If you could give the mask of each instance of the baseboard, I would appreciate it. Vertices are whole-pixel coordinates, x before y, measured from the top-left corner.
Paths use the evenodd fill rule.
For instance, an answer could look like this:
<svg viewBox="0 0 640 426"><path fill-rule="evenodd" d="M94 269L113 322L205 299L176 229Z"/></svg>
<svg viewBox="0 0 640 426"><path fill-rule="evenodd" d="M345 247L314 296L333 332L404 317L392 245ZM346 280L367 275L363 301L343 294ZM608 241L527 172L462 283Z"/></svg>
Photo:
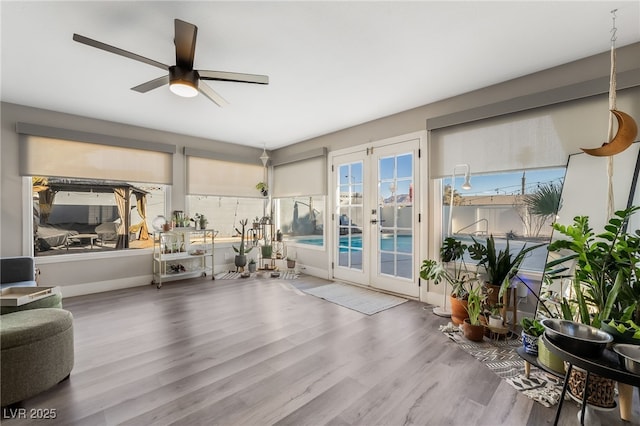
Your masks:
<svg viewBox="0 0 640 426"><path fill-rule="evenodd" d="M297 272L308 275L320 278L329 280L330 279L329 275L329 271L323 269L302 264L298 263L296 269Z"/></svg>
<svg viewBox="0 0 640 426"><path fill-rule="evenodd" d="M72 285L64 285L60 286L63 297L71 297L97 293L147 285L151 285L152 275L144 275L113 280L94 282Z"/></svg>

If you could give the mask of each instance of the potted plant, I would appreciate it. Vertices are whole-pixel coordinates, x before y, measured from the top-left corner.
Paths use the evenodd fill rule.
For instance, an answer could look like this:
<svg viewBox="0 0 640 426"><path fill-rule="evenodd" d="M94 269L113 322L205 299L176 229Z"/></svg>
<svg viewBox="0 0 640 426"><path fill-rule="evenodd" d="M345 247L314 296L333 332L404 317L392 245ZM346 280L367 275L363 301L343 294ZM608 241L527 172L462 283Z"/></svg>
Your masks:
<svg viewBox="0 0 640 426"><path fill-rule="evenodd" d="M488 326L496 328L502 328L504 324L503 322L503 318L501 315L503 305L502 303L498 303L490 307L488 318Z"/></svg>
<svg viewBox="0 0 640 426"><path fill-rule="evenodd" d="M287 268L289 269L293 269L295 268L296 260L290 257L288 257L286 258L287 262Z"/></svg>
<svg viewBox="0 0 640 426"><path fill-rule="evenodd" d="M622 321L631 320L636 321L640 315L640 290L637 284L637 278L640 271L640 233L637 229L632 233L625 232L630 217L639 210L639 205L616 212L604 228L604 232L595 234L589 224L589 216L576 216L572 225L567 226L555 223L552 228L569 239L558 239L549 245L549 252L560 252L562 257L547 263L547 279L568 278L572 279L573 295L569 298L563 296L561 304L562 316L566 319L597 327L612 320ZM613 381L594 375L592 381L598 384L598 391L588 393L588 403L603 407L614 406L614 386ZM569 390L575 397L582 398L586 374L576 369L572 373L569 384ZM565 262L572 262L573 266L567 266Z"/></svg>
<svg viewBox="0 0 640 426"><path fill-rule="evenodd" d="M256 189L260 191L262 196L265 197L269 196L268 195L268 187L266 183L264 182L260 182L256 184Z"/></svg>
<svg viewBox="0 0 640 426"><path fill-rule="evenodd" d="M235 265L238 271L242 271L247 262L246 255L248 253L252 250L252 247L245 249L245 227L248 223L248 219L244 219L239 222L242 228L242 231L238 230L238 228L235 228L237 232L241 235L241 242L239 247L232 246L233 250L237 253L234 260Z"/></svg>
<svg viewBox="0 0 640 426"><path fill-rule="evenodd" d="M528 253L544 245L540 244L528 247L525 245L516 253L511 253L509 240L506 240L506 246L504 250L497 249L493 235L490 235L486 240L485 244L479 242L473 237L474 244L470 245L468 249L471 259L479 261L477 265L485 270L486 274L486 279L487 303L491 306L497 305L509 287L512 279L518 272L520 266ZM503 298L503 310L507 308L505 302L508 298Z"/></svg>
<svg viewBox="0 0 640 426"><path fill-rule="evenodd" d="M195 223L196 229L200 229L202 230L206 229L206 227L208 223L208 221L204 215L197 213L190 220Z"/></svg>
<svg viewBox="0 0 640 426"><path fill-rule="evenodd" d="M252 273L256 272L256 268L257 268L255 259L251 258L248 263L248 269L250 273Z"/></svg>
<svg viewBox="0 0 640 426"><path fill-rule="evenodd" d="M523 343L523 347L525 352L531 355L538 356L538 340L540 336L544 333L544 327L537 319L528 317L523 317L520 323L522 327L522 333L521 335Z"/></svg>
<svg viewBox="0 0 640 426"><path fill-rule="evenodd" d="M451 285L450 301L452 314L451 318L454 324L459 325L463 323L464 319L468 317L466 307L469 291L473 283L476 279L476 274L468 271L464 259L464 254L468 246L461 241L451 237L447 237L443 242L440 252L440 261L436 261L431 259L425 259L421 265L420 274L420 278L426 280L431 280L437 285L443 280Z"/></svg>
<svg viewBox="0 0 640 426"><path fill-rule="evenodd" d="M483 296L481 287L472 287L468 290L467 303L468 318L464 320L463 329L464 336L471 341L482 341L484 336L484 327L480 322L480 314L482 310L482 302Z"/></svg>
<svg viewBox="0 0 640 426"><path fill-rule="evenodd" d="M571 319L599 328L603 322L632 320L636 323L640 322L640 289L637 285L637 277L640 272L640 237L637 231L630 233L624 232L630 216L640 209L640 205L616 212L605 227L605 232L596 235L590 227L588 216L575 216L573 225L566 226L555 223L553 229L570 239L558 239L549 245L549 252L563 252L564 256L547 263L547 278L551 280L561 278L571 278L574 296L570 299L562 298L562 314L565 319ZM567 261L574 262L573 268L565 266Z"/></svg>

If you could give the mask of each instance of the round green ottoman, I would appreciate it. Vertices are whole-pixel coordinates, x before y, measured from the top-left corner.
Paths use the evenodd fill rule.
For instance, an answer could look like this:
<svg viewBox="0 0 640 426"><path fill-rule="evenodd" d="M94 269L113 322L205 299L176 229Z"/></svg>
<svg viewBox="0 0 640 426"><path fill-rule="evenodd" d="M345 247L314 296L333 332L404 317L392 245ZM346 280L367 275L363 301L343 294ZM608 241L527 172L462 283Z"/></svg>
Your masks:
<svg viewBox="0 0 640 426"><path fill-rule="evenodd" d="M52 387L69 376L74 364L73 317L69 311L55 308L44 308L21 311L0 316L0 378L0 398L2 407L19 402L36 395Z"/></svg>

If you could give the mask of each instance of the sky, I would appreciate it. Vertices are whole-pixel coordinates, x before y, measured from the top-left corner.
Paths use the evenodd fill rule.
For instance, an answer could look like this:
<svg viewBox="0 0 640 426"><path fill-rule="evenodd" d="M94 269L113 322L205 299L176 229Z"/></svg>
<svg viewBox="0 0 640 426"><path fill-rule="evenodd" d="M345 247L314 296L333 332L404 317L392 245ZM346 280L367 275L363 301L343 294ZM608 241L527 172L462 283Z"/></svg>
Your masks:
<svg viewBox="0 0 640 426"><path fill-rule="evenodd" d="M479 195L512 195L521 193L523 172L514 172L484 175L471 175L470 181L472 188L464 191L461 187L464 182L464 176L456 176L455 189L459 193L464 196ZM533 170L524 172L525 180L525 193L529 193L534 192L537 186L541 184L554 182L561 183L565 175L565 168L556 168L555 169ZM449 185L452 177L444 178L443 186Z"/></svg>

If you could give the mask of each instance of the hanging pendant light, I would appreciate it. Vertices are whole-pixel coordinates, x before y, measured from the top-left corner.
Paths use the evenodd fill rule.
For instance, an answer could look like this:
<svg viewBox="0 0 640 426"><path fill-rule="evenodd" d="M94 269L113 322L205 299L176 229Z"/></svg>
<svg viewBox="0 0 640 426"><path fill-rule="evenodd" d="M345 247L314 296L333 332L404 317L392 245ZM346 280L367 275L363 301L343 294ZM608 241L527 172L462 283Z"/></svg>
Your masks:
<svg viewBox="0 0 640 426"><path fill-rule="evenodd" d="M269 157L267 153L266 152L266 147L263 148L263 152L262 155L258 158L260 158L263 164L263 167L266 167L267 163L269 159Z"/></svg>

